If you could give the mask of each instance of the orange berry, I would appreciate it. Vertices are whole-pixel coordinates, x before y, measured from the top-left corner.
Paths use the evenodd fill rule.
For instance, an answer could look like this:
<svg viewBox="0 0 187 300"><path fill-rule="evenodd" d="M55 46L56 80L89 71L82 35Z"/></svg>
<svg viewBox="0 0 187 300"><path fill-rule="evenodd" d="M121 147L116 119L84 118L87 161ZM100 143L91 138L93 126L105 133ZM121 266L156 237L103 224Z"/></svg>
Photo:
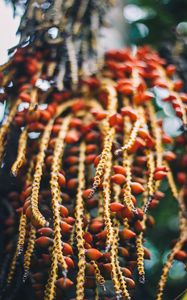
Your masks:
<svg viewBox="0 0 187 300"><path fill-rule="evenodd" d="M71 246L67 243L63 242L63 253L65 256L69 255L73 255L73 250Z"/></svg>
<svg viewBox="0 0 187 300"><path fill-rule="evenodd" d="M151 255L150 251L146 248L144 248L144 258L147 259L151 259Z"/></svg>
<svg viewBox="0 0 187 300"><path fill-rule="evenodd" d="M38 229L37 232L39 235L46 236L50 237L53 236L53 230L51 228L47 227L45 227Z"/></svg>
<svg viewBox="0 0 187 300"><path fill-rule="evenodd" d="M145 184L146 182L146 180L145 179L140 177L135 177L134 175L134 180L137 180L135 181L141 184Z"/></svg>
<svg viewBox="0 0 187 300"><path fill-rule="evenodd" d="M69 257L68 256L64 257L64 258L67 265L68 269L74 268L75 266L73 260Z"/></svg>
<svg viewBox="0 0 187 300"><path fill-rule="evenodd" d="M187 253L185 251L181 250L179 250L175 255L175 259L179 261L185 261L187 257Z"/></svg>
<svg viewBox="0 0 187 300"><path fill-rule="evenodd" d="M53 93L53 100L59 103L62 101L62 94L60 93Z"/></svg>
<svg viewBox="0 0 187 300"><path fill-rule="evenodd" d="M43 280L44 276L44 274L40 272L35 272L37 273L32 274L32 279L33 277L35 281L39 282Z"/></svg>
<svg viewBox="0 0 187 300"><path fill-rule="evenodd" d="M124 205L118 202L114 202L110 204L110 210L113 212L117 212L121 211L124 207Z"/></svg>
<svg viewBox="0 0 187 300"><path fill-rule="evenodd" d="M180 107L176 107L175 109L176 115L180 118L182 118L183 114L181 108Z"/></svg>
<svg viewBox="0 0 187 300"><path fill-rule="evenodd" d="M133 238L137 235L131 230L129 229L124 229L120 232L120 236L125 240L128 240Z"/></svg>
<svg viewBox="0 0 187 300"><path fill-rule="evenodd" d="M86 199L87 199L92 191L92 189L87 189L83 191L83 198Z"/></svg>
<svg viewBox="0 0 187 300"><path fill-rule="evenodd" d="M125 277L131 277L132 276L132 272L127 268L123 267L121 269Z"/></svg>
<svg viewBox="0 0 187 300"><path fill-rule="evenodd" d="M77 174L78 170L78 166L76 165L72 166L68 168L68 173L73 175Z"/></svg>
<svg viewBox="0 0 187 300"><path fill-rule="evenodd" d="M69 216L70 217L63 218L63 222L64 221L69 224L72 225L75 223L75 219L74 218Z"/></svg>
<svg viewBox="0 0 187 300"><path fill-rule="evenodd" d="M29 111L26 115L26 119L27 123L30 123L38 121L40 118L40 111L38 110L30 112Z"/></svg>
<svg viewBox="0 0 187 300"><path fill-rule="evenodd" d="M121 110L122 117L123 116L127 116L132 120L130 121L134 122L138 119L138 115L135 110L128 106L127 107L123 107Z"/></svg>
<svg viewBox="0 0 187 300"><path fill-rule="evenodd" d="M170 151L168 151L164 153L164 157L167 161L171 161L176 159L176 155L172 152Z"/></svg>
<svg viewBox="0 0 187 300"><path fill-rule="evenodd" d="M92 235L90 234L92 233L86 232L84 234L84 240L88 243L92 243L93 239Z"/></svg>
<svg viewBox="0 0 187 300"><path fill-rule="evenodd" d="M184 85L184 82L183 81L179 79L180 80L176 80L173 84L173 89L176 91L178 91L182 89Z"/></svg>
<svg viewBox="0 0 187 300"><path fill-rule="evenodd" d="M147 160L146 156L137 156L136 159L136 163L137 161L138 165L142 165L141 166L146 164Z"/></svg>
<svg viewBox="0 0 187 300"><path fill-rule="evenodd" d="M78 118L73 118L70 123L70 128L80 128L82 125L82 120L81 120Z"/></svg>
<svg viewBox="0 0 187 300"><path fill-rule="evenodd" d="M125 95L132 95L132 94L134 90L133 86L130 84L127 84L119 86L117 88L118 91Z"/></svg>
<svg viewBox="0 0 187 300"><path fill-rule="evenodd" d="M95 110L92 110L92 113L95 117L97 121L100 121L107 117L108 113L107 111L103 110L99 111Z"/></svg>
<svg viewBox="0 0 187 300"><path fill-rule="evenodd" d="M180 95L181 99L184 103L187 103L187 94L185 93L181 93Z"/></svg>
<svg viewBox="0 0 187 300"><path fill-rule="evenodd" d="M28 124L28 131L31 132L40 132L44 130L45 126L39 122L35 122Z"/></svg>
<svg viewBox="0 0 187 300"><path fill-rule="evenodd" d="M19 91L20 93L26 90L28 90L32 87L31 86L30 84L23 84L19 89Z"/></svg>
<svg viewBox="0 0 187 300"><path fill-rule="evenodd" d="M77 146L73 146L69 149L68 153L74 154L75 155L76 153L76 156L79 152L79 147Z"/></svg>
<svg viewBox="0 0 187 300"><path fill-rule="evenodd" d="M165 197L165 194L162 192L158 190L158 191L155 192L155 198L159 200Z"/></svg>
<svg viewBox="0 0 187 300"><path fill-rule="evenodd" d="M49 167L52 165L53 159L53 155L48 155L45 160L46 166Z"/></svg>
<svg viewBox="0 0 187 300"><path fill-rule="evenodd" d="M137 208L138 219L141 220L143 220L144 214L143 210L141 208Z"/></svg>
<svg viewBox="0 0 187 300"><path fill-rule="evenodd" d="M56 282L56 286L61 289L66 290L64 289L68 289L74 284L73 281L72 281L68 278L63 277L59 278Z"/></svg>
<svg viewBox="0 0 187 300"><path fill-rule="evenodd" d="M29 95L26 93L23 92L19 94L19 98L24 102L30 103L31 102L31 98L30 95Z"/></svg>
<svg viewBox="0 0 187 300"><path fill-rule="evenodd" d="M143 102L151 100L154 98L154 94L153 93L148 91L145 91L143 92L141 97Z"/></svg>
<svg viewBox="0 0 187 300"><path fill-rule="evenodd" d="M98 233L103 227L103 222L99 221L94 221L90 224L90 228L89 226L91 232L94 233Z"/></svg>
<svg viewBox="0 0 187 300"><path fill-rule="evenodd" d="M68 211L68 210L65 206L61 205L60 206L60 216L63 217L67 217L69 212ZM63 198L63 194L62 197L63 201L64 199Z"/></svg>
<svg viewBox="0 0 187 300"><path fill-rule="evenodd" d="M102 265L105 272L109 274L111 274L111 272L112 268L111 263L106 263Z"/></svg>
<svg viewBox="0 0 187 300"><path fill-rule="evenodd" d="M159 202L158 200L154 199L153 198L149 206L151 208L156 208L158 206Z"/></svg>
<svg viewBox="0 0 187 300"><path fill-rule="evenodd" d="M38 283L34 283L33 282L32 287L35 291L35 292L39 291L40 292L44 292L42 291L43 285L44 284Z"/></svg>
<svg viewBox="0 0 187 300"><path fill-rule="evenodd" d="M78 99L72 106L71 108L74 113L75 113L83 109L85 109L85 104L84 100L80 99Z"/></svg>
<svg viewBox="0 0 187 300"><path fill-rule="evenodd" d="M134 215L134 214L128 207L124 207L122 211L122 216L123 218L127 218L129 221Z"/></svg>
<svg viewBox="0 0 187 300"><path fill-rule="evenodd" d="M172 144L173 142L173 138L172 138L169 136L165 134L164 135L163 133L162 138L163 143L168 144Z"/></svg>
<svg viewBox="0 0 187 300"><path fill-rule="evenodd" d="M60 225L62 232L62 234L67 234L71 232L72 228L72 226L67 223L63 221L62 222L61 220Z"/></svg>
<svg viewBox="0 0 187 300"><path fill-rule="evenodd" d="M47 110L43 110L41 111L40 112L40 117L42 121L47 122L50 120L51 116L50 112Z"/></svg>
<svg viewBox="0 0 187 300"><path fill-rule="evenodd" d="M131 182L131 187L132 191L134 194L138 194L143 192L146 190L144 188L140 183L136 182Z"/></svg>
<svg viewBox="0 0 187 300"><path fill-rule="evenodd" d="M176 67L173 65L171 64L167 66L166 69L166 73L168 76L172 76L175 72L176 71Z"/></svg>
<svg viewBox="0 0 187 300"><path fill-rule="evenodd" d="M25 213L27 217L27 218L31 220L32 216L32 211L30 203L29 204L29 205L26 209Z"/></svg>
<svg viewBox="0 0 187 300"><path fill-rule="evenodd" d="M139 233L143 231L143 226L140 220L137 220L134 225L134 227L137 233L138 232Z"/></svg>
<svg viewBox="0 0 187 300"><path fill-rule="evenodd" d="M37 238L35 242L37 243L35 244L42 248L46 248L50 246L51 244L52 246L53 241L52 239L46 236L42 236L42 237Z"/></svg>
<svg viewBox="0 0 187 300"><path fill-rule="evenodd" d="M66 182L65 176L63 174L59 173L58 182L60 186L61 187L65 186Z"/></svg>
<svg viewBox="0 0 187 300"><path fill-rule="evenodd" d="M60 124L55 124L54 126L53 124L52 132L55 136L56 135L59 133L61 126Z"/></svg>
<svg viewBox="0 0 187 300"><path fill-rule="evenodd" d="M68 165L72 165L77 164L79 160L78 156L73 155L75 156L72 155L68 157L65 159L65 161Z"/></svg>
<svg viewBox="0 0 187 300"><path fill-rule="evenodd" d="M50 149L54 149L55 148L56 138L51 138L53 139L50 139L49 143L49 147Z"/></svg>
<svg viewBox="0 0 187 300"><path fill-rule="evenodd" d="M142 128L141 127L138 131L138 135L142 138L145 139L149 139L150 138L150 134L149 133L146 129Z"/></svg>
<svg viewBox="0 0 187 300"><path fill-rule="evenodd" d="M96 156L96 158L94 160L94 165L96 168L100 160L100 155Z"/></svg>
<svg viewBox="0 0 187 300"><path fill-rule="evenodd" d="M126 172L124 167L120 166L113 166L113 171L114 169L115 174L119 174L126 175Z"/></svg>
<svg viewBox="0 0 187 300"><path fill-rule="evenodd" d="M84 283L85 288L90 289L94 290L93 289L95 288L96 282L95 284L95 280L96 279L87 277L85 281L85 285Z"/></svg>
<svg viewBox="0 0 187 300"><path fill-rule="evenodd" d="M88 208L92 208L97 206L98 202L98 200L97 199L89 198L91 199L87 199L87 203L86 201Z"/></svg>
<svg viewBox="0 0 187 300"><path fill-rule="evenodd" d="M119 247L118 249L121 256L124 257L129 257L129 251L124 247Z"/></svg>
<svg viewBox="0 0 187 300"><path fill-rule="evenodd" d="M185 172L178 172L177 175L177 179L180 185L181 183L181 185L185 184L186 180L187 182L187 176Z"/></svg>
<svg viewBox="0 0 187 300"><path fill-rule="evenodd" d="M154 174L154 179L157 180L161 180L166 177L167 173L168 172L160 171L156 171Z"/></svg>
<svg viewBox="0 0 187 300"><path fill-rule="evenodd" d="M126 179L124 175L120 174L116 174L112 176L111 177L111 181L116 184L121 185L125 183L126 181Z"/></svg>
<svg viewBox="0 0 187 300"><path fill-rule="evenodd" d="M109 117L109 122L110 126L113 126L111 127L118 125L120 126L123 125L123 119L121 115L117 113L115 114L113 114L113 115Z"/></svg>
<svg viewBox="0 0 187 300"><path fill-rule="evenodd" d="M86 275L93 276L95 275L95 266L94 268L93 264L89 263L86 263Z"/></svg>
<svg viewBox="0 0 187 300"><path fill-rule="evenodd" d="M78 131L71 129L73 130L71 130L66 134L65 141L67 144L72 144L78 142L80 138L80 133Z"/></svg>
<svg viewBox="0 0 187 300"><path fill-rule="evenodd" d="M153 227L155 223L155 221L153 217L152 216L148 216L146 222L147 225L151 227Z"/></svg>
<svg viewBox="0 0 187 300"><path fill-rule="evenodd" d="M55 113L57 109L57 105L54 103L50 104L49 104L47 108L47 109L50 113L52 117Z"/></svg>
<svg viewBox="0 0 187 300"><path fill-rule="evenodd" d="M133 289L135 288L135 284L134 280L133 280L130 278L126 277L125 280L127 284L128 288Z"/></svg>
<svg viewBox="0 0 187 300"><path fill-rule="evenodd" d="M90 154L86 156L85 163L88 164L88 165L93 163L96 157L96 154Z"/></svg>
<svg viewBox="0 0 187 300"><path fill-rule="evenodd" d="M73 179L68 180L67 185L68 190L72 190L77 188L78 184L78 179L76 178L71 178Z"/></svg>
<svg viewBox="0 0 187 300"><path fill-rule="evenodd" d="M105 240L107 236L107 230L104 230L100 232L101 233L96 234L96 238L99 240Z"/></svg>
<svg viewBox="0 0 187 300"><path fill-rule="evenodd" d="M97 145L93 144L90 144L86 146L86 154L89 154L97 150Z"/></svg>
<svg viewBox="0 0 187 300"><path fill-rule="evenodd" d="M159 166L161 167L156 167L154 171L155 173L159 171L167 172L168 170L169 169L165 166Z"/></svg>
<svg viewBox="0 0 187 300"><path fill-rule="evenodd" d="M14 121L16 125L20 127L23 126L23 125L25 121L23 117L21 116L15 116Z"/></svg>
<svg viewBox="0 0 187 300"><path fill-rule="evenodd" d="M89 244L90 243L85 242L84 247L85 249L89 249L93 247Z"/></svg>
<svg viewBox="0 0 187 300"><path fill-rule="evenodd" d="M86 250L86 256L91 260L96 260L100 259L103 255L101 252L94 248L89 248L91 249Z"/></svg>

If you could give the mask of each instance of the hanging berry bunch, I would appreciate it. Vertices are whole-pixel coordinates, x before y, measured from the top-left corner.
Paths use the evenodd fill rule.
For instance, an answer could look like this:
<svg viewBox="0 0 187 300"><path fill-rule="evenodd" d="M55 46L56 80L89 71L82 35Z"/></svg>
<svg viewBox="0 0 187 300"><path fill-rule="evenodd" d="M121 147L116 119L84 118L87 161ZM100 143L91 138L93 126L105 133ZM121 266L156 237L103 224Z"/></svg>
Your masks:
<svg viewBox="0 0 187 300"><path fill-rule="evenodd" d="M30 283L35 299L130 299L138 281L142 284L147 280L144 267L144 259L150 259L150 252L144 245L144 239L147 229L155 224L150 212L165 195L161 189L161 182L167 180L174 199L178 202L180 231L164 267L158 286L156 299L162 299L168 273L175 258L186 263L187 256L186 249L187 242L186 227L186 182L185 171L186 165L177 160L175 152L179 144L183 150L186 142L186 103L187 95L181 92L182 82L174 77L175 68L159 57L157 53L147 46L138 48L134 51L127 49L107 52L102 69L91 77L82 72L74 82L75 59L74 54L69 50L70 59L63 74L56 53L60 53L64 46L64 40L47 48L43 39L45 19L36 31L32 44L18 49L8 64L1 68L1 86L4 92L1 96L1 101L7 100L11 104L0 130L0 158L3 165L2 173L8 168L14 184L4 191L4 196L12 208L5 221L5 233L4 253L6 260L3 267L2 282L2 298L6 299L19 288L21 276L21 286ZM182 134L175 141L164 133L162 123L157 117L153 87L163 87L168 90L169 97L162 100L170 102L181 122ZM10 138L15 133L18 137L16 157L9 159L7 152L10 146ZM41 12L43 8L30 6L30 1L27 7L27 22L31 12L36 11ZM92 11L92 0L88 3L81 1L80 9ZM67 6L67 13L77 6L74 0L71 8ZM172 144L173 151L167 151L167 144ZM83 35L77 35L76 39L82 41ZM171 170L178 164L177 173ZM62 2L54 0L54 6ZM47 89L43 88L44 83L49 84ZM36 20L36 15L31 15L31 19ZM77 14L72 10L71 17ZM64 21L64 17L60 16L59 20ZM179 186L174 181L178 178ZM60 27L63 33L64 27Z"/></svg>

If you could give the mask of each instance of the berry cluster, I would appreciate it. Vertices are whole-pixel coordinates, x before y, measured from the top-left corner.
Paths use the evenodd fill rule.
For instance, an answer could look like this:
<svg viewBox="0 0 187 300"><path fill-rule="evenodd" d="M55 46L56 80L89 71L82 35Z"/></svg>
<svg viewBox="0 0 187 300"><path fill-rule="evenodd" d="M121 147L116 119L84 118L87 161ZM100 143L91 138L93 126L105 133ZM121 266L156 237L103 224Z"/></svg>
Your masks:
<svg viewBox="0 0 187 300"><path fill-rule="evenodd" d="M175 242L165 265L158 285L157 300L162 299L168 273L175 258L186 263L187 258L186 205L187 194L185 169L187 164L185 155L180 162L175 153L177 147L185 148L187 119L186 113L187 94L181 93L182 81L176 78L174 65L170 65L148 46L137 48L136 53L128 49L107 52L102 72L97 76L80 78L77 91L65 90L61 92L53 85L45 92L38 84L39 78L51 83L55 77L47 49L43 52L40 48L33 54L28 47L18 50L8 65L2 67L1 85L4 90L1 101L8 98L11 104L8 115L0 129L0 157L2 162L9 144L9 132L19 132L17 156L11 168L11 174L17 178L17 184L7 195L7 199L14 211L5 221L5 244L4 251L11 257L6 271L3 294L5 298L16 284L16 274L21 273L23 284L28 281L32 284L36 299L130 299L136 284L136 271L141 284L145 283L144 259L150 259L150 252L144 245L144 237L148 228L154 226L154 219L149 213L165 196L161 189L161 182L167 180L175 200L178 201L180 228L179 238ZM160 87L168 90L169 96L162 100L170 102L180 120L181 118L183 134L174 140L163 131L162 121L157 118L153 87ZM108 290L108 282L112 282L112 290ZM174 183L176 177L179 184ZM15 244L15 234L18 238ZM172 150L168 151L168 144Z"/></svg>

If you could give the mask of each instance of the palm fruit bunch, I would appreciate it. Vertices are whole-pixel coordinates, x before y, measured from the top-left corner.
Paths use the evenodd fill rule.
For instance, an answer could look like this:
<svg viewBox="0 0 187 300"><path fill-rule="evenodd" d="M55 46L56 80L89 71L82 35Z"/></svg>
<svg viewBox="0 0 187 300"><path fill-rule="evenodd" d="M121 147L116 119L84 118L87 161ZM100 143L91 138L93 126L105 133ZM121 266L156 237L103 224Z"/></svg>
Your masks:
<svg viewBox="0 0 187 300"><path fill-rule="evenodd" d="M178 78L174 65L169 64L154 50L147 46L131 49L111 50L106 53L101 66L96 52L98 29L103 24L102 15L110 3L101 5L100 1L48 1L49 5L45 5L45 1L27 1L25 14L20 25L21 42L13 52L9 62L1 67L1 103L7 103L8 107L0 129L1 178L7 181L1 186L3 202L6 207L4 218L3 260L1 277L2 299L14 298L24 286L29 287L32 293L32 299L78 299L131 299L138 282L144 285L146 278L143 260L151 258L151 252L144 246L146 231L156 223L150 212L166 197L161 184L167 181L173 196L173 201L178 201L179 221L179 237L173 243L171 251L163 268L157 291L156 300L162 300L168 274L174 260L187 261L186 207L187 201L186 171L187 163L185 152L187 120L186 110L187 96L183 91L183 82ZM181 123L181 134L175 139L164 133L162 120L158 118L155 100L154 87L167 90L167 96L161 100L169 103ZM58 29L58 35L54 40L49 42L49 31L54 24ZM94 70L85 70L86 66L95 65ZM180 158L176 154L180 147Z"/></svg>

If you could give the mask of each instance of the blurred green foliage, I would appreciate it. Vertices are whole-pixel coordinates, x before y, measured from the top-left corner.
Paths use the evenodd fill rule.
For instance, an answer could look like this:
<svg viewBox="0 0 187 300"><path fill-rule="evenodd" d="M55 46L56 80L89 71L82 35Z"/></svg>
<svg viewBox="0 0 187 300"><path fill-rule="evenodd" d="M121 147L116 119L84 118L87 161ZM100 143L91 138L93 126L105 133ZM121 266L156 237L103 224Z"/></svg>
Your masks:
<svg viewBox="0 0 187 300"><path fill-rule="evenodd" d="M154 45L158 49L160 42L167 41L174 42L178 34L180 35L187 32L187 0L129 0L125 2L125 9L129 7L137 7L139 10L139 17L141 17L133 22L127 18L127 20L130 24L129 43L134 43L138 44L147 43ZM181 22L183 22L182 26L177 27ZM133 13L136 14L135 8ZM141 8L142 14L140 13ZM125 11L124 9L124 15ZM138 15L138 9L137 12Z"/></svg>

